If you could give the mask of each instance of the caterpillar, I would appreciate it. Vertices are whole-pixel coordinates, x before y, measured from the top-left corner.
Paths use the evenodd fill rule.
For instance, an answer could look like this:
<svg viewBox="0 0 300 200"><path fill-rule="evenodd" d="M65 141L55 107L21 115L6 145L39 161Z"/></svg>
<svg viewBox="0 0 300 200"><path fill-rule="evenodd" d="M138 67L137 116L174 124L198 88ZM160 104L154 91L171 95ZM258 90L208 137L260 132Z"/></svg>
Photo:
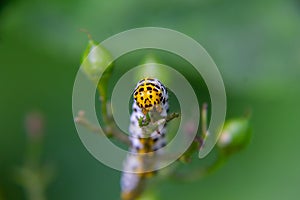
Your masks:
<svg viewBox="0 0 300 200"><path fill-rule="evenodd" d="M133 98L132 113L130 119L129 131L130 135L129 136L131 144L129 151L137 154L128 154L123 164L123 173L121 179L121 198L124 200L128 200L135 199L139 194L144 183L145 178L150 177L155 173L153 171L145 172L145 168L151 168L155 163L144 160L137 153L148 153L152 152L154 155L163 153L161 148L166 145L166 123L159 124L155 130L148 135L145 132L139 125L139 118L145 118L149 114L152 119L158 116L158 118L166 118L169 110L168 99L168 93L166 88L158 79L152 78L144 78L137 83L133 93Z"/></svg>

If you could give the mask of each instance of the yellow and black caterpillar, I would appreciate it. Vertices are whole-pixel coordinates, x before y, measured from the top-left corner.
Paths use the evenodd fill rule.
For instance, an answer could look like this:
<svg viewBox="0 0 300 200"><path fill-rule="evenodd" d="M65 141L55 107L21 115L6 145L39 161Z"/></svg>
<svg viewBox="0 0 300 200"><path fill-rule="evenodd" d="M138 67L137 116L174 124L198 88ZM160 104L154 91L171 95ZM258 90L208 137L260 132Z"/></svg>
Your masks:
<svg viewBox="0 0 300 200"><path fill-rule="evenodd" d="M161 148L166 145L166 123L158 125L156 129L149 134L146 134L139 124L139 118L146 118L147 114L159 116L161 118L166 118L169 109L167 88L158 80L154 78L147 78L140 80L134 90L133 95L134 100L132 108L132 113L130 119L130 124L129 128L131 145L129 151L136 154L129 154L124 162L123 173L121 179L122 200L127 200L134 199L138 195L138 191L144 178L152 176L154 172L145 172L145 169L150 167L145 165L155 165L155 160L149 163L141 158L138 154L141 153L153 153L153 155L163 153Z"/></svg>

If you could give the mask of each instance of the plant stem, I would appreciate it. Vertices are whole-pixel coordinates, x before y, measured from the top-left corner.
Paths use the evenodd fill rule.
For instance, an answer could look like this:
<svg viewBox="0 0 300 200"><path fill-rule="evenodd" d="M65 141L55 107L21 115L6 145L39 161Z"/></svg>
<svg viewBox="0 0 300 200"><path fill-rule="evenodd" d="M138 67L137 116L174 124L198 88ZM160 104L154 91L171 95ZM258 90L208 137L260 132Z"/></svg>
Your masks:
<svg viewBox="0 0 300 200"><path fill-rule="evenodd" d="M226 160L227 160L225 156L221 154L219 154L216 160L208 166L206 167L201 167L191 170L190 170L186 173L187 172L182 172L174 171L170 177L171 177L171 179L178 181L195 181L205 177L206 176L216 171L225 164Z"/></svg>

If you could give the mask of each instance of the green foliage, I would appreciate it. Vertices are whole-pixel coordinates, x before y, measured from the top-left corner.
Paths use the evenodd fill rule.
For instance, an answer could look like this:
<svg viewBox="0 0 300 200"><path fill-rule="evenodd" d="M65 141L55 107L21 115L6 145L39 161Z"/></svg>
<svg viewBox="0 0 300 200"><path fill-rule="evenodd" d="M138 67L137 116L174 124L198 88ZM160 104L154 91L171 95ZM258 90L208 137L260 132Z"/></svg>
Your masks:
<svg viewBox="0 0 300 200"><path fill-rule="evenodd" d="M251 127L249 123L249 119L245 117L241 118L233 119L231 119L225 122L223 129L217 144L219 149L223 152L221 153L227 154L229 155L239 151L245 148L249 142L250 142L252 133L251 131Z"/></svg>
<svg viewBox="0 0 300 200"><path fill-rule="evenodd" d="M91 80L95 83L97 84L99 80L98 80L101 74L102 75L103 73L103 78L107 78L111 75L113 67L110 67L113 59L109 52L102 46L94 41L90 38L86 49L83 54L82 61L82 69L89 78ZM103 81L106 82L108 81Z"/></svg>
<svg viewBox="0 0 300 200"><path fill-rule="evenodd" d="M221 167L226 159L229 155L237 152L246 146L251 137L248 119L244 118L245 119L234 119L226 122L222 131L218 145L219 148L223 154L218 154L218 156L212 164L206 167L201 166L193 172L189 172L186 174L177 174L176 170L170 174L176 174L172 178L177 177L180 180L193 180L200 179L209 174L215 171ZM112 128L117 126L106 110L106 104L109 100L106 94L106 90L108 83L108 81L113 74L109 70L106 74L106 79L102 80L98 83L97 83L97 79L101 74L103 70L103 60L107 60L108 51L103 51L101 46L98 48L102 51L98 54L95 54L94 49L98 49L90 39L88 48L84 53L84 58L87 63L83 63L83 69L86 74L95 84L98 84L99 93L102 106L101 114L105 120L104 126L106 126L105 135L119 139L121 138L117 136L122 134ZM202 112L201 116L202 120L202 133L201 133L195 137L192 143L179 159L179 161L187 164L191 159L193 154L197 153L203 143L202 141L207 137L207 104L205 103L202 107ZM148 111L145 116L139 118L138 122L143 132L143 136L149 136L161 125L179 116L179 113L173 113L164 118L157 116L151 115ZM144 199L144 181L142 181L136 185L133 194L129 193L129 198L126 194L123 199L135 199L140 196ZM89 122L84 118L84 114L79 114L75 121L80 124L91 130ZM157 73L164 73L157 68ZM91 41L94 46L90 47ZM122 138L121 142L125 142ZM187 135L189 133L182 133ZM90 56L96 56L93 58ZM98 60L102 62L97 62Z"/></svg>
<svg viewBox="0 0 300 200"><path fill-rule="evenodd" d="M214 1L198 1L194 0L173 2L167 1L99 1L93 0L72 2L68 0L58 1L21 1L8 1L1 9L0 38L0 89L1 93L0 104L1 115L0 138L0 199L25 199L24 191L12 179L13 169L23 164L25 147L27 143L23 125L24 114L37 108L44 114L46 123L45 140L43 148L42 161L52 160L56 162L58 174L46 192L50 199L117 199L119 195L119 174L103 165L91 157L78 138L72 119L71 107L72 89L75 75L81 63L79 59L86 46L86 36L79 31L80 28L88 28L99 42L114 34L134 27L157 26L171 28L182 32L192 37L204 46L217 64L225 83L228 103L227 116L232 119L240 115L245 108L250 107L253 111L251 122L253 138L247 149L231 157L227 164L214 175L190 184L178 184L171 181L159 183L161 199L193 199L197 197L207 199L241 199L245 200L262 199L268 200L281 199L298 199L299 195L300 163L297 148L300 138L298 128L300 92L299 81L300 67L300 45L299 3L294 0ZM199 100L209 102L209 98L200 87L195 87ZM176 60L173 65L179 65L184 69L188 69L185 64ZM140 63L140 59L137 63L122 62L122 67ZM207 164L208 160L201 160L201 165ZM192 72L186 75L193 81Z"/></svg>

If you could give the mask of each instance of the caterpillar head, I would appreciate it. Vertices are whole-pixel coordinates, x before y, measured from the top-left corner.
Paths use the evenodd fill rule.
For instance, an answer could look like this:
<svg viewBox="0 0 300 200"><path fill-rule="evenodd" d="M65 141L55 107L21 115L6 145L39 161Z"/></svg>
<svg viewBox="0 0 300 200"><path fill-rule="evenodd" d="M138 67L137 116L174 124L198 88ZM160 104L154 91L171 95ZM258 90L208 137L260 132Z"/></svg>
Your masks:
<svg viewBox="0 0 300 200"><path fill-rule="evenodd" d="M154 107L159 111L161 107L161 103L165 103L166 99L165 98L167 90L166 89L162 83L156 79L150 78L145 78L138 82L138 83L134 91L133 96L136 103L142 110L143 114L146 114L154 108Z"/></svg>

